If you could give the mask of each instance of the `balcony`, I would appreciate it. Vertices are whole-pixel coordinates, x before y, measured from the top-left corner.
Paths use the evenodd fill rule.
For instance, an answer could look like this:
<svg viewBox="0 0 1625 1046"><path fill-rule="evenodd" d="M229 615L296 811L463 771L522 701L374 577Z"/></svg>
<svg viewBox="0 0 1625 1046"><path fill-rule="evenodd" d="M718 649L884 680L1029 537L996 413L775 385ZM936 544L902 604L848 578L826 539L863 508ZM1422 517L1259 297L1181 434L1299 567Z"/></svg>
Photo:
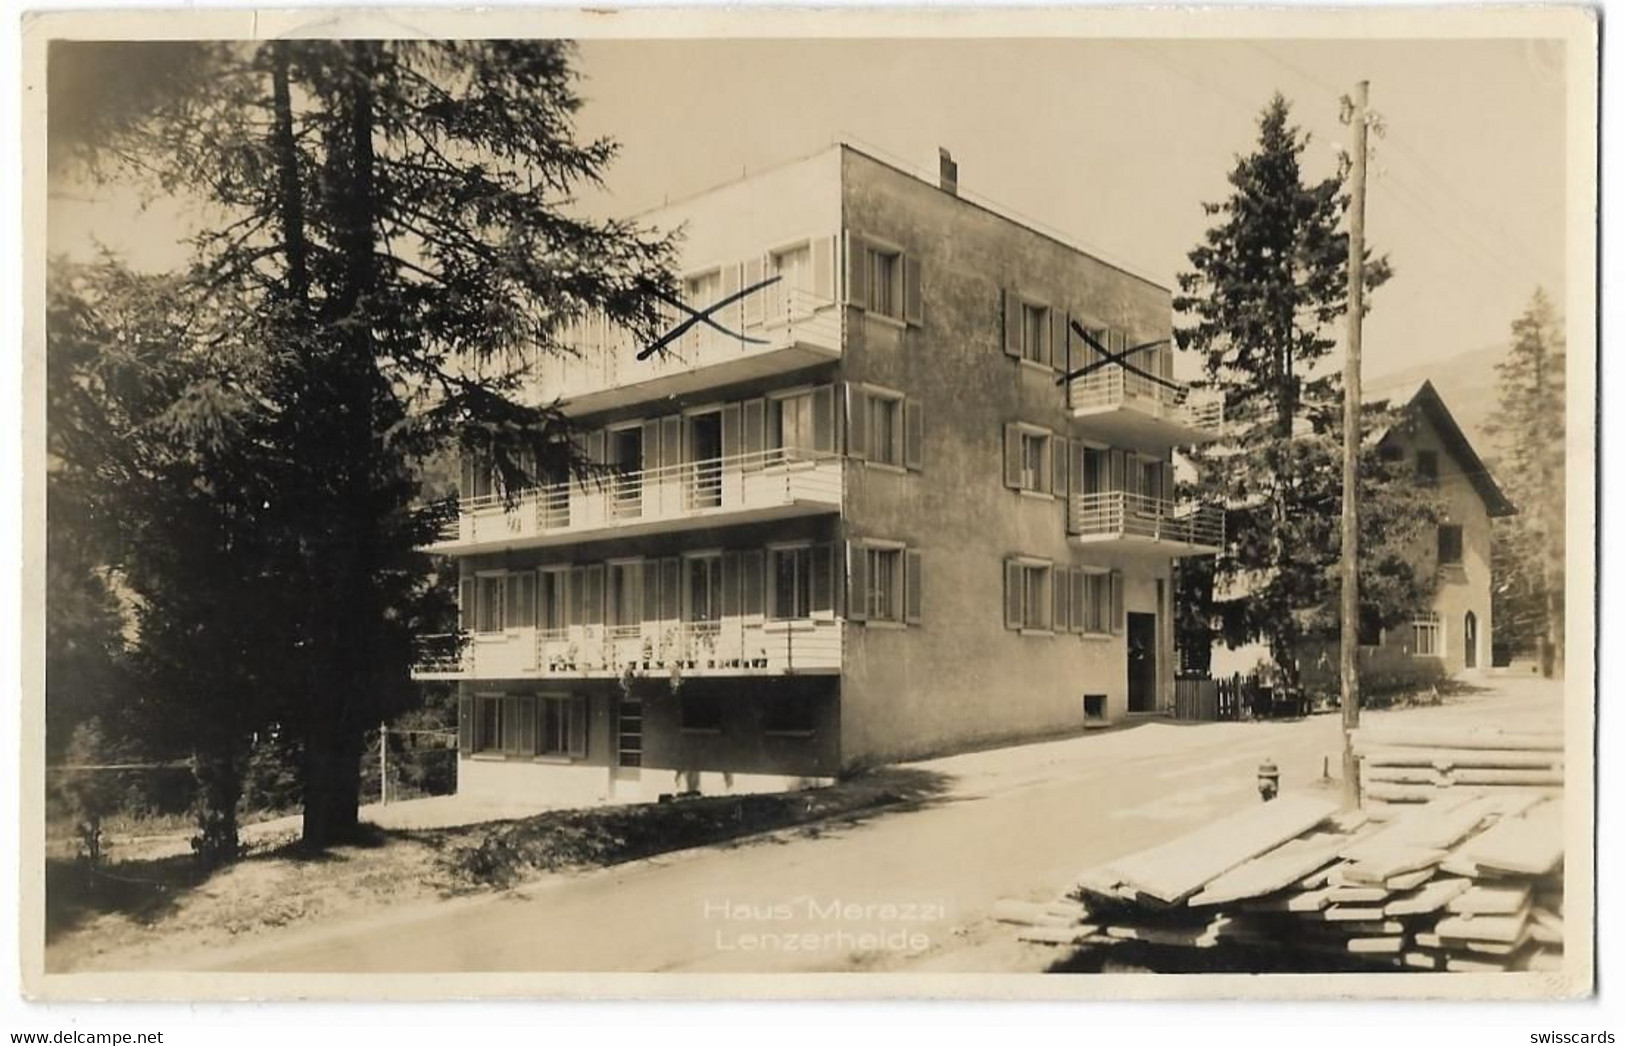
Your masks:
<svg viewBox="0 0 1625 1046"><path fill-rule="evenodd" d="M746 326L739 304L720 311L712 317L721 325L762 343L729 336L701 321L646 360L636 358L645 347L624 330L597 321L578 328L568 340L576 355L551 357L540 363L539 388L547 398L560 397L564 412L575 416L670 397L679 397L704 389L798 370L839 358L842 344L841 311L834 300L775 283L759 292L763 300L764 320ZM685 317L673 314L671 325L677 326Z"/></svg>
<svg viewBox="0 0 1625 1046"><path fill-rule="evenodd" d="M442 524L438 540L427 549L443 555L550 546L594 539L636 536L727 524L771 520L841 511L842 498L842 461L838 457L793 450L776 450L605 475L601 480L554 485L522 493L511 508L497 495L462 499L457 517Z"/></svg>
<svg viewBox="0 0 1625 1046"><path fill-rule="evenodd" d="M484 681L519 679L618 679L629 669L639 674L713 676L755 676L839 674L842 664L842 621L830 618L771 621L731 617L718 622L649 622L632 626L576 625L560 629L521 628L491 633L421 636L413 679Z"/></svg>
<svg viewBox="0 0 1625 1046"><path fill-rule="evenodd" d="M1068 382L1068 403L1078 432L1118 446L1173 447L1209 442L1220 437L1223 423L1223 396L1200 393L1176 382L1174 389L1117 366L1107 365Z"/></svg>
<svg viewBox="0 0 1625 1046"><path fill-rule="evenodd" d="M1074 494L1069 505L1068 531L1072 541L1104 551L1153 554L1179 557L1212 554L1222 549L1224 539L1223 510L1216 506L1179 506L1174 502L1121 491Z"/></svg>

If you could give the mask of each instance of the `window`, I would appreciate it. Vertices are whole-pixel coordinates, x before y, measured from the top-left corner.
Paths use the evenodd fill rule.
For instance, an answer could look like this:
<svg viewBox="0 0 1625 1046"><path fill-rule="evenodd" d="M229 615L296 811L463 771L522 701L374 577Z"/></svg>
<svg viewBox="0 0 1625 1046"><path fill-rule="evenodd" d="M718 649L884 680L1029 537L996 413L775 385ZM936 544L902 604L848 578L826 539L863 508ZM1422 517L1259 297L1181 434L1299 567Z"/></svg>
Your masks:
<svg viewBox="0 0 1625 1046"><path fill-rule="evenodd" d="M607 584L607 606L609 634L612 638L628 638L638 636L642 622L642 608L643 564L639 561L613 562L608 565Z"/></svg>
<svg viewBox="0 0 1625 1046"><path fill-rule="evenodd" d="M587 707L585 698L573 696L547 696L504 694L487 694L476 696L474 744L476 752L517 756L585 757L586 753Z"/></svg>
<svg viewBox="0 0 1625 1046"><path fill-rule="evenodd" d="M1053 475L1052 466L1059 464L1063 466L1059 480L1065 483L1064 458L1059 462L1054 461L1055 449L1052 434L1045 430L1013 422L1005 426L1005 484L1013 489L1041 493L1051 493L1057 478Z"/></svg>
<svg viewBox="0 0 1625 1046"><path fill-rule="evenodd" d="M769 450L782 451L784 459L793 460L811 458L817 443L814 426L814 399L812 391L768 399L767 404L767 444Z"/></svg>
<svg viewBox="0 0 1625 1046"><path fill-rule="evenodd" d="M1045 453L1049 437L1040 434L1025 432L1021 433L1021 490L1040 491L1046 486L1045 479L1048 471L1044 466Z"/></svg>
<svg viewBox="0 0 1625 1046"><path fill-rule="evenodd" d="M619 767L636 768L642 765L643 706L641 700L623 699L618 702L617 743L617 760Z"/></svg>
<svg viewBox="0 0 1625 1046"><path fill-rule="evenodd" d="M684 622L692 629L702 631L715 629L722 618L722 604L721 555L689 556L685 562L685 591L686 597Z"/></svg>
<svg viewBox="0 0 1625 1046"><path fill-rule="evenodd" d="M1110 631L1110 608L1111 594L1110 575L1106 573L1083 572L1081 579L1081 612L1080 631L1090 634L1104 634Z"/></svg>
<svg viewBox="0 0 1625 1046"><path fill-rule="evenodd" d="M1107 695L1101 694L1086 694L1083 699L1085 719L1089 721L1100 721L1106 718Z"/></svg>
<svg viewBox="0 0 1625 1046"><path fill-rule="evenodd" d="M1434 612L1415 617L1412 625L1413 655L1418 656L1437 657L1443 654L1442 635L1439 616Z"/></svg>
<svg viewBox="0 0 1625 1046"><path fill-rule="evenodd" d="M533 627L535 620L535 574L527 571L507 574L504 586L504 598L503 627L510 629Z"/></svg>
<svg viewBox="0 0 1625 1046"><path fill-rule="evenodd" d="M1045 307L1024 303L1021 307L1021 358L1047 364L1049 360L1048 342L1049 336L1049 310Z"/></svg>
<svg viewBox="0 0 1625 1046"><path fill-rule="evenodd" d="M570 697L543 697L537 699L540 728L537 743L537 755L562 756L572 754L573 748L571 738L576 725L573 721L576 702ZM584 721L580 728L586 728Z"/></svg>
<svg viewBox="0 0 1625 1046"><path fill-rule="evenodd" d="M499 574L486 574L477 576L475 584L475 606L472 631L479 633L493 633L502 631L504 627L505 593L506 576Z"/></svg>
<svg viewBox="0 0 1625 1046"><path fill-rule="evenodd" d="M901 549L891 548L866 548L865 553L867 560L868 598L866 611L869 620L902 622L903 618L901 594L902 586L903 553Z"/></svg>
<svg viewBox="0 0 1625 1046"><path fill-rule="evenodd" d="M1049 631L1052 623L1052 566L1046 562L1022 560L1010 560L1005 563L1006 577L1006 627L1022 631Z"/></svg>
<svg viewBox="0 0 1625 1046"><path fill-rule="evenodd" d="M1438 527L1438 563L1441 567L1462 565L1463 560L1463 532L1461 526L1445 524Z"/></svg>
<svg viewBox="0 0 1625 1046"><path fill-rule="evenodd" d="M902 398L880 395L871 391L866 398L868 406L868 424L869 460L878 463L899 466L903 465L901 420Z"/></svg>
<svg viewBox="0 0 1625 1046"><path fill-rule="evenodd" d="M686 687L679 695L680 729L685 731L720 732L724 724L724 710L722 702L717 694Z"/></svg>
<svg viewBox="0 0 1625 1046"><path fill-rule="evenodd" d="M554 639L563 638L567 633L567 588L568 568L551 568L542 570L538 576L538 623L544 638Z"/></svg>
<svg viewBox="0 0 1625 1046"><path fill-rule="evenodd" d="M770 615L775 620L805 619L811 617L812 551L810 547L769 549L769 582L771 586Z"/></svg>
<svg viewBox="0 0 1625 1046"><path fill-rule="evenodd" d="M899 285L901 273L900 255L896 252L871 248L868 252L869 263L868 278L868 311L896 318L901 318L901 296Z"/></svg>
<svg viewBox="0 0 1625 1046"><path fill-rule="evenodd" d="M769 734L806 737L815 733L817 725L816 705L806 693L765 696L763 710L763 732Z"/></svg>
<svg viewBox="0 0 1625 1046"><path fill-rule="evenodd" d="M1418 450L1416 456L1416 477L1419 484L1426 486L1436 486L1438 479L1438 455L1436 451L1430 450Z"/></svg>
<svg viewBox="0 0 1625 1046"><path fill-rule="evenodd" d="M687 303L697 308L702 308L715 302L721 295L722 276L720 270L713 270L687 278L685 282L685 296Z"/></svg>
<svg viewBox="0 0 1625 1046"><path fill-rule="evenodd" d="M616 518L634 518L641 515L642 475L644 466L643 453L643 431L640 424L609 431L609 453L614 472L611 485L611 511Z"/></svg>

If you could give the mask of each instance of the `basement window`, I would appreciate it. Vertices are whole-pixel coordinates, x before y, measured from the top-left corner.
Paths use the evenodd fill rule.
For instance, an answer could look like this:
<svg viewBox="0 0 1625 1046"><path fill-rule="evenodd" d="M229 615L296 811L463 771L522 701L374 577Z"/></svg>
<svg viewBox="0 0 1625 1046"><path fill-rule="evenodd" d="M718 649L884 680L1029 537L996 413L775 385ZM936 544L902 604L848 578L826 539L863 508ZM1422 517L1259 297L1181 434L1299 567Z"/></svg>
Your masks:
<svg viewBox="0 0 1625 1046"><path fill-rule="evenodd" d="M1085 722L1104 722L1106 718L1107 695L1101 694L1086 694L1083 698Z"/></svg>

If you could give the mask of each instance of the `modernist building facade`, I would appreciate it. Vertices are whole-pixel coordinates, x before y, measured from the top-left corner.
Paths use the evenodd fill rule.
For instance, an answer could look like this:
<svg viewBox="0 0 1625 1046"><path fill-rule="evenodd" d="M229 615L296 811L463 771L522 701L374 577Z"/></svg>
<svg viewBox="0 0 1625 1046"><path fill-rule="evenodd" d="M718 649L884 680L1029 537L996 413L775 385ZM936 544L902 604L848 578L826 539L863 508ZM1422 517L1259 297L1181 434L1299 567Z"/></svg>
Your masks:
<svg viewBox="0 0 1625 1046"><path fill-rule="evenodd" d="M1112 363L1067 380L1096 354L1073 331L1072 320L1113 351L1170 337L1170 292L960 195L947 158L941 182L924 181L846 144L665 208L650 219L663 229L682 225L686 298L697 310L773 276L778 281L711 316L732 335L697 323L663 355L644 360L624 332L588 324L577 333L582 355L539 363L538 389L563 398L594 459L614 466L605 482L557 482L505 505L478 464L466 466L460 514L431 551L457 557L465 642L451 662L423 667L420 677L456 679L461 700L460 791L544 794L564 803L647 799L666 793L772 790L822 782L855 767L1066 732L1167 709L1172 692L1171 563L1180 556L1214 553L1222 541L1222 514L1173 504L1171 448L1216 436L1220 415L1174 383L1167 342L1128 357L1140 374Z"/></svg>

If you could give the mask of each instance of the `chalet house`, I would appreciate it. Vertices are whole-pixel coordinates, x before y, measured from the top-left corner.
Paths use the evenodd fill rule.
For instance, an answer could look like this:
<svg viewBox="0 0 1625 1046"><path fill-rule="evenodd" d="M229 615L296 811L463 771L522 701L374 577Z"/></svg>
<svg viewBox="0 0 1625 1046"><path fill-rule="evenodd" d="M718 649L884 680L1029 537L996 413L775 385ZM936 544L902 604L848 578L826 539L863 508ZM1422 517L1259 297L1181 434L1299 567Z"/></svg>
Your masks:
<svg viewBox="0 0 1625 1046"><path fill-rule="evenodd" d="M1399 419L1386 431L1372 434L1382 455L1395 462L1409 462L1415 482L1437 488L1445 507L1434 534L1415 551L1414 569L1436 573L1436 590L1429 609L1401 628L1362 630L1358 655L1363 677L1386 676L1398 680L1475 672L1491 666L1493 620L1491 592L1491 520L1516 512L1430 382L1399 392L1368 396L1368 400L1399 405ZM1335 694L1338 690L1338 644L1334 641L1305 643L1298 662L1304 683L1309 692ZM1233 650L1214 649L1212 671L1217 677L1251 670L1267 652L1255 644Z"/></svg>
<svg viewBox="0 0 1625 1046"><path fill-rule="evenodd" d="M1174 504L1171 448L1216 437L1221 410L1173 382L1169 344L1133 354L1137 373L1102 359L1072 330L1072 320L1113 352L1171 336L1171 292L962 194L946 153L939 180L925 180L845 144L665 207L647 218L660 228L685 227L682 264L687 302L697 310L768 278L778 282L711 315L726 332L698 323L664 355L642 360L626 332L590 322L574 332L581 356L537 361L536 394L561 397L593 459L614 466L607 482L545 484L506 508L482 462L466 462L459 514L429 551L458 560L464 641L451 657L420 666L418 678L456 680L461 701L460 791L537 794L565 802L648 800L662 794L780 790L828 781L848 768L1063 733L1169 709L1172 697L1171 562L1217 551L1223 514ZM1067 380L1090 360L1104 366Z"/></svg>

